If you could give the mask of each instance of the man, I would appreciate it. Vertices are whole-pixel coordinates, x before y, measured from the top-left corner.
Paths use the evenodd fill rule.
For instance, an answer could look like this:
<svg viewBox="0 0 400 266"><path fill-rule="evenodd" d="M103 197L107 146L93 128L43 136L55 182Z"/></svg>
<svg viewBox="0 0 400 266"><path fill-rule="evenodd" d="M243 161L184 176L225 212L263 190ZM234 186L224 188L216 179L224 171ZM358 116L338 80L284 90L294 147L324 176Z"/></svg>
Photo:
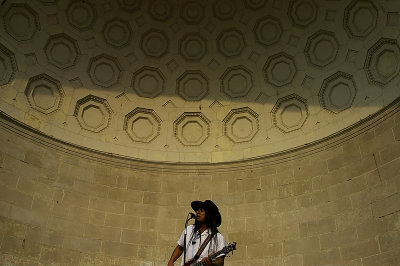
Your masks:
<svg viewBox="0 0 400 266"><path fill-rule="evenodd" d="M225 247L225 241L223 236L219 232L217 228L221 223L221 216L217 207L210 199L203 202L199 201L193 201L191 204L192 209L196 212L195 224L187 227L186 248L184 250L184 231L182 234L175 249L172 254L167 266L173 266L175 261L184 253L186 261L187 262L194 258L199 249L206 240L210 234L211 238L200 255L198 259L192 262L202 262L202 265L212 265L219 266L224 265L225 254L222 254L212 261L207 257L219 251ZM185 264L182 257L181 265Z"/></svg>

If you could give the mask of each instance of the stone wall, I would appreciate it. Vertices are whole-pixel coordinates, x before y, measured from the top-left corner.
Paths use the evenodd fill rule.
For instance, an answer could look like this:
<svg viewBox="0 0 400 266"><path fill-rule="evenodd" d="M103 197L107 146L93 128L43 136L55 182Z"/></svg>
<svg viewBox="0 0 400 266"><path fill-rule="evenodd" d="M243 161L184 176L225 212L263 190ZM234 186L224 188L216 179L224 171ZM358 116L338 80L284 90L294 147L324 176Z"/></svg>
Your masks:
<svg viewBox="0 0 400 266"><path fill-rule="evenodd" d="M335 137L288 153L239 163L206 165L172 165L141 162L87 150L52 139L1 115L0 146L0 261L5 265L165 265L183 228L183 223L192 200L213 199L221 209L223 220L220 229L227 241L237 241L237 250L232 257L225 259L227 265L400 265L400 120L399 103L395 104L378 115Z"/></svg>

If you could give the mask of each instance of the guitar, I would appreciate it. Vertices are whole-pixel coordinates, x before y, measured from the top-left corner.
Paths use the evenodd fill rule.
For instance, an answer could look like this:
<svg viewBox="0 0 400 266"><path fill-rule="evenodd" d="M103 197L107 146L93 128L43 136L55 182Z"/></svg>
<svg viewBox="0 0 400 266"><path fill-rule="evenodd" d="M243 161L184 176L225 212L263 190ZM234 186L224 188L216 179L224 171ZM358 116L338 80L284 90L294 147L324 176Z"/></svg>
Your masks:
<svg viewBox="0 0 400 266"><path fill-rule="evenodd" d="M231 243L233 244L229 244L219 251L213 254L208 256L211 261L215 259L217 257L222 254L227 254L230 252L232 252L233 255L233 250L236 250L236 242ZM203 264L200 262L202 261L193 263L192 259L184 264L184 266L200 266Z"/></svg>

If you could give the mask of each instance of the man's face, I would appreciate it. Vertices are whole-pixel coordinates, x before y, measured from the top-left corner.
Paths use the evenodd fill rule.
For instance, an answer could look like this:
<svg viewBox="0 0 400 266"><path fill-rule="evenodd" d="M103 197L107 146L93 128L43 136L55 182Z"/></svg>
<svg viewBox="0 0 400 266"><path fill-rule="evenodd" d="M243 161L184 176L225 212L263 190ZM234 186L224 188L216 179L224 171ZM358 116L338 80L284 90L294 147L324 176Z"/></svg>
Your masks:
<svg viewBox="0 0 400 266"><path fill-rule="evenodd" d="M196 221L200 222L201 223L205 222L206 217L206 213L204 209L203 208L199 208L196 212Z"/></svg>

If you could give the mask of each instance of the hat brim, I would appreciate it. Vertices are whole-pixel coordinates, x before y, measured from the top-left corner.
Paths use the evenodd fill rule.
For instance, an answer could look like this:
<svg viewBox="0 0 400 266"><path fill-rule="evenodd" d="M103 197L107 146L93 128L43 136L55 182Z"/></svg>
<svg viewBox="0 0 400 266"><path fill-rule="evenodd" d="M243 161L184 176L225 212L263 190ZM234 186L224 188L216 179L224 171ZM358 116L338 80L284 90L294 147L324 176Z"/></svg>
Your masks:
<svg viewBox="0 0 400 266"><path fill-rule="evenodd" d="M216 209L212 210L210 210L205 202L199 201L194 201L190 203L192 204L191 205L192 209L196 212L199 208L203 208L213 212L215 218L216 226L217 227L219 227L221 224L221 219L222 221L221 215L217 207L215 205Z"/></svg>

